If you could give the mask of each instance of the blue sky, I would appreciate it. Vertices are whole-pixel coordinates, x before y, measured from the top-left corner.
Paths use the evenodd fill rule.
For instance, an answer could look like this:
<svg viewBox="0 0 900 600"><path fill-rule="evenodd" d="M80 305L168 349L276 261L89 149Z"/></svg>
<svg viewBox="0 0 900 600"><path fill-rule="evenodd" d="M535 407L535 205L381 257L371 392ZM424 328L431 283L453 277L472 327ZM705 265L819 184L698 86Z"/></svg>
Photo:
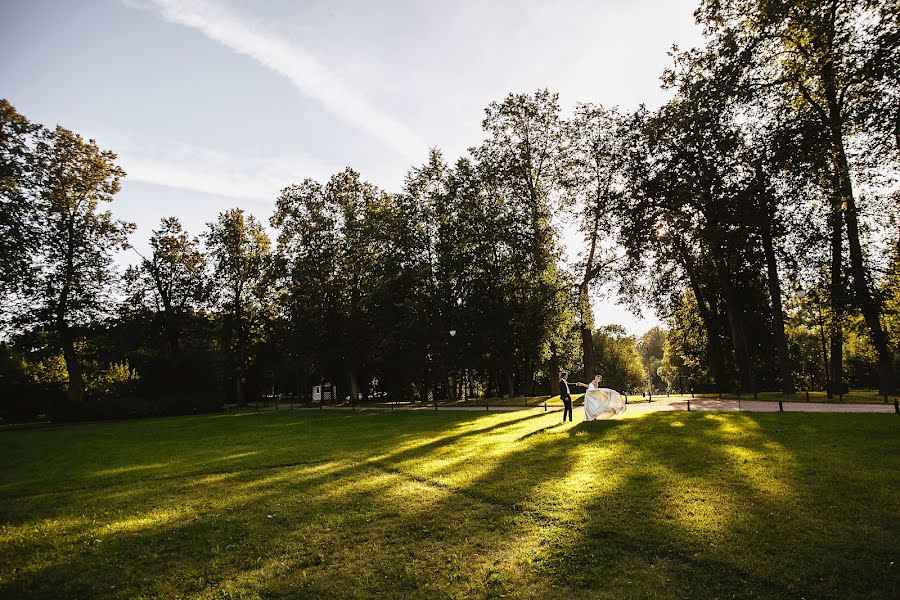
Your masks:
<svg viewBox="0 0 900 600"><path fill-rule="evenodd" d="M279 189L308 176L323 180L348 164L387 190L397 190L410 166L424 161L428 147L437 146L452 160L480 141L484 106L512 92L531 92L544 86L559 93L565 111L581 100L632 108L642 102L654 107L664 100L658 81L672 43L686 48L703 42L692 16L697 0L488 1L372 1L82 0L0 0L0 94L34 122L68 127L117 152L128 175L113 209L116 215L139 225L132 242L140 251L162 217L177 215L190 232L197 234L222 210L238 205L267 223ZM637 334L657 323L651 314L640 320L607 299L594 303L598 323L618 322ZM571 253L579 249L566 238Z"/></svg>

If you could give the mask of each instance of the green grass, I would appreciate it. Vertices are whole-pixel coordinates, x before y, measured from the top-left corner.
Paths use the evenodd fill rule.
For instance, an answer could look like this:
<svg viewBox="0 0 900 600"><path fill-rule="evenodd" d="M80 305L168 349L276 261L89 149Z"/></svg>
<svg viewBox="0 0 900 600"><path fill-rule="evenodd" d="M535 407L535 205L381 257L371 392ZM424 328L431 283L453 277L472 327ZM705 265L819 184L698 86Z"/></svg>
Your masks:
<svg viewBox="0 0 900 600"><path fill-rule="evenodd" d="M900 542L900 420L893 415L657 413L640 418L559 425L559 413L281 411L10 430L0 433L0 596L14 598L292 598L299 597L396 598L491 597L626 598L638 597L839 598L899 597L897 565Z"/></svg>

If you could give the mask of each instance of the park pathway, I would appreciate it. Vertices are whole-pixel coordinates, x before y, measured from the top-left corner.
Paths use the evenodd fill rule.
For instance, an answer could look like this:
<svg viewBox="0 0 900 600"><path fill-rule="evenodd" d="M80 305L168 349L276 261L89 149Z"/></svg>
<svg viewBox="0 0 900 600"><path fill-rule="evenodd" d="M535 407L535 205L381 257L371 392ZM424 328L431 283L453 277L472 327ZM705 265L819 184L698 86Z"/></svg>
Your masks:
<svg viewBox="0 0 900 600"><path fill-rule="evenodd" d="M743 400L725 399L692 399L690 403L690 409L698 411L729 412L780 412L779 403L775 401ZM894 404L848 404L805 402L782 402L784 412L857 413L891 413L895 412ZM688 399L670 399L662 398L651 403L644 402L628 405L625 415L631 412L634 416L650 412L681 410L688 410Z"/></svg>
<svg viewBox="0 0 900 600"><path fill-rule="evenodd" d="M779 402L773 401L723 399L693 399L689 401L683 398L671 399L662 397L651 402L628 403L622 418L638 417L648 413L674 411L729 412L780 412ZM894 404L845 404L810 402L782 402L783 412L850 413L895 413ZM487 409L485 405L457 406L445 406L439 405L437 410L446 411L480 412L513 411L556 412L562 411L562 406L498 406L490 405ZM417 405L413 406L401 404L392 409L388 407L358 406L326 406L323 410L435 411L434 405ZM303 407L302 410L320 410L317 408L309 408ZM287 410L287 406L281 405L281 410ZM581 411L582 407L576 407L575 412ZM270 405L263 410L273 410Z"/></svg>

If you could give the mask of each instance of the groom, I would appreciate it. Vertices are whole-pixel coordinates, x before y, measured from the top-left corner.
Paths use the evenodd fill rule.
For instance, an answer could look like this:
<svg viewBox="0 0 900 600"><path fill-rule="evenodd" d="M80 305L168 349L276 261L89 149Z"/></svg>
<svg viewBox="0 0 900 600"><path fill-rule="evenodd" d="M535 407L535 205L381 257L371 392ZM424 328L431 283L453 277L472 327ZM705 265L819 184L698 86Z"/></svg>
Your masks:
<svg viewBox="0 0 900 600"><path fill-rule="evenodd" d="M563 370L560 374L559 388L560 390L560 397L564 405L563 424L566 420L566 415L568 415L570 423L572 420L572 399L570 393L569 386L567 381L568 373Z"/></svg>

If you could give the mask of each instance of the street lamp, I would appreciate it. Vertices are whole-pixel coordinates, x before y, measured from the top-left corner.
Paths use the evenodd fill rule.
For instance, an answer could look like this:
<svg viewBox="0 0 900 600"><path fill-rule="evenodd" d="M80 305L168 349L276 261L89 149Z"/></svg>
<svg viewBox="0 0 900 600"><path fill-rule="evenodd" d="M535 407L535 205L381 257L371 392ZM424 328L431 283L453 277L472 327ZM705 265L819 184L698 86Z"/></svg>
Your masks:
<svg viewBox="0 0 900 600"><path fill-rule="evenodd" d="M459 311L462 307L463 301L462 297L457 297L455 302L456 308L456 312L454 315L454 320L459 322ZM459 377L458 366L458 362L454 356L453 363L456 368L454 370L455 376L452 383L455 386L461 383L457 380ZM452 340L457 335L457 331L455 328L448 330ZM465 391L463 388L463 398L465 401ZM453 396L455 399L455 392ZM456 349L454 344L454 350Z"/></svg>

